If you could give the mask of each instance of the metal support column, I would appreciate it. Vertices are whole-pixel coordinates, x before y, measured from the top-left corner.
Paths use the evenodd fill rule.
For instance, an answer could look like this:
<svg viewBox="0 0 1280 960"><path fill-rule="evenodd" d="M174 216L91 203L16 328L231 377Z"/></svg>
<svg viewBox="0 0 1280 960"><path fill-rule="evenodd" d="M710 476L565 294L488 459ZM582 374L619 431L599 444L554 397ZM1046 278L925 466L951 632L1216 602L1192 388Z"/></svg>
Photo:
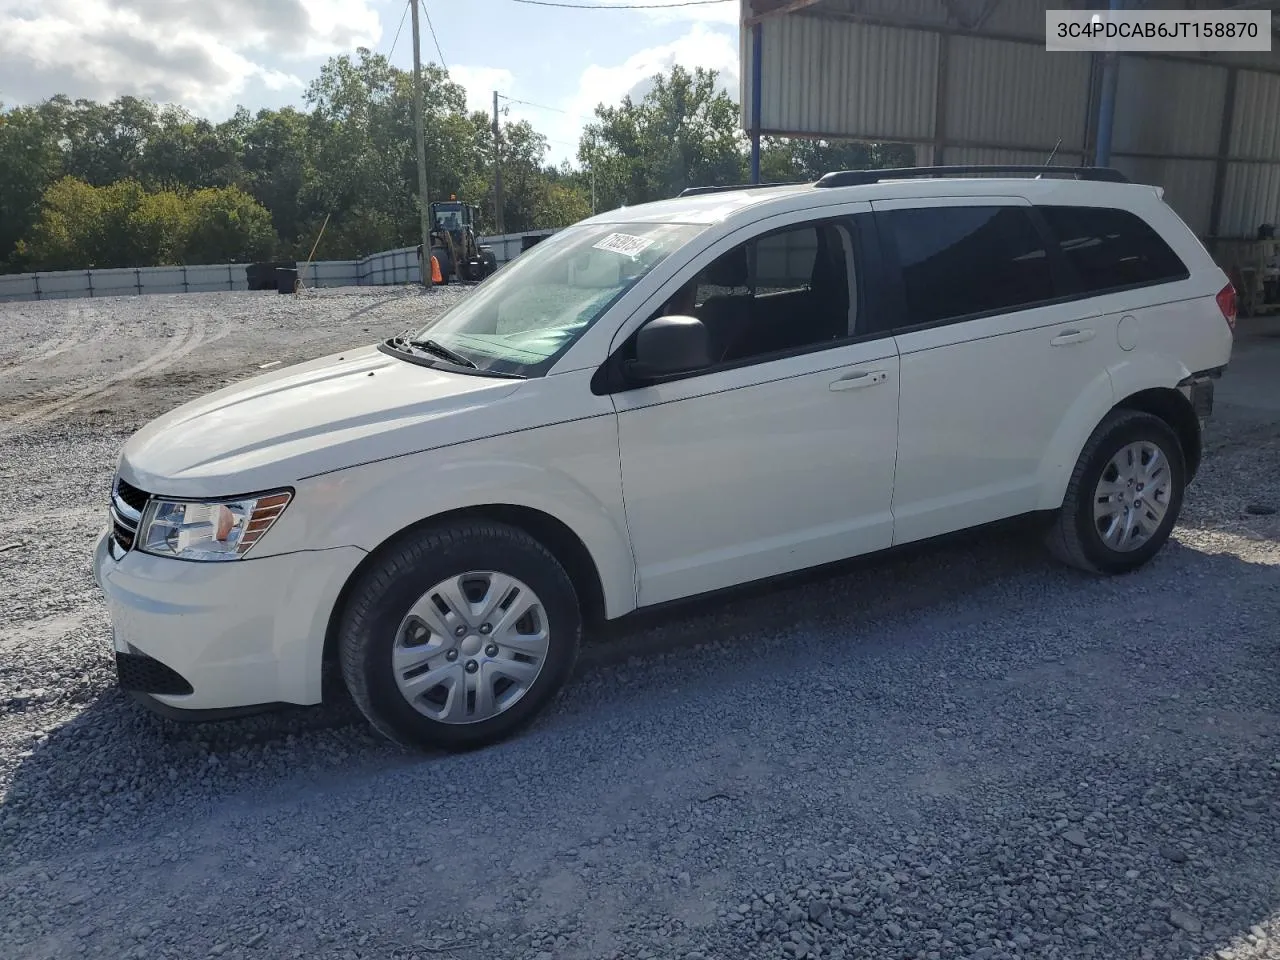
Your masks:
<svg viewBox="0 0 1280 960"><path fill-rule="evenodd" d="M752 57L751 90L751 183L758 184L761 178L760 165L761 98L762 76L761 58L762 54L762 24L758 21L751 25Z"/></svg>
<svg viewBox="0 0 1280 960"><path fill-rule="evenodd" d="M1220 234L1222 207L1228 170L1228 156L1230 155L1238 77L1238 68L1228 68L1214 176L1209 225L1209 237L1215 237Z"/></svg>
<svg viewBox="0 0 1280 960"><path fill-rule="evenodd" d="M943 165L945 161L945 142L947 135L947 118L946 114L948 62L949 58L949 38L947 34L939 34L937 38L938 48L936 61L935 96L933 142L930 160L931 165Z"/></svg>
<svg viewBox="0 0 1280 960"><path fill-rule="evenodd" d="M1115 50L1108 50L1104 55L1103 70L1098 117L1098 126L1095 141L1095 165L1101 167L1109 166L1111 157L1111 149L1119 66L1118 55ZM1116 11L1123 9L1125 0L1110 0L1109 10Z"/></svg>

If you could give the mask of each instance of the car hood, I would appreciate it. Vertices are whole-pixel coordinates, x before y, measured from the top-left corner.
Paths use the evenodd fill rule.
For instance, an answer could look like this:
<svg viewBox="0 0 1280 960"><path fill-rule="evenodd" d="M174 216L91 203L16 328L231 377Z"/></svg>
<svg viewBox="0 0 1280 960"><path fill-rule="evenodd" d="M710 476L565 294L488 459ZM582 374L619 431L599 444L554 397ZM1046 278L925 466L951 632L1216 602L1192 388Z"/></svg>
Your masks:
<svg viewBox="0 0 1280 960"><path fill-rule="evenodd" d="M132 483L150 493L173 496L212 497L259 492L317 474L470 439L460 413L500 401L520 388L520 381L462 374L416 364L367 347L277 370L225 388L188 403L149 423L124 445L119 471Z"/></svg>

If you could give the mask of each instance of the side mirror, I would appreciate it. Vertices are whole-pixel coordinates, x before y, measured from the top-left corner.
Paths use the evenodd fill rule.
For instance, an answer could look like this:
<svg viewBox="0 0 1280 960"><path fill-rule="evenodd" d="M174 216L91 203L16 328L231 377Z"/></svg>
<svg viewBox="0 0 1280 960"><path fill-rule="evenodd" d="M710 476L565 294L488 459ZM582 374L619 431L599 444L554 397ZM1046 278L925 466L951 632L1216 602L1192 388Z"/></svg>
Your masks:
<svg viewBox="0 0 1280 960"><path fill-rule="evenodd" d="M658 380L711 366L711 344L706 329L698 317L655 317L643 326L636 335L636 358L627 364L627 374L639 380Z"/></svg>

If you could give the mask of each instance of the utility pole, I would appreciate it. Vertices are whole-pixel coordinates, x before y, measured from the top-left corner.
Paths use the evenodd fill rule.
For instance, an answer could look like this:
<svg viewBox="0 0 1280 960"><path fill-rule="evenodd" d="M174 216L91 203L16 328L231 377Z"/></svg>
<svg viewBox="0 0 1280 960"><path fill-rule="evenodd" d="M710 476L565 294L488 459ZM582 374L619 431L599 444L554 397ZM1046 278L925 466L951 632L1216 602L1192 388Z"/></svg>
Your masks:
<svg viewBox="0 0 1280 960"><path fill-rule="evenodd" d="M414 80L414 96L420 217L423 255L421 265L422 281L424 286L430 287L432 283L430 264L431 254L427 184L424 119L423 114L422 81L418 0L408 0L412 13Z"/></svg>
<svg viewBox="0 0 1280 960"><path fill-rule="evenodd" d="M596 177L594 168L596 156L596 142L594 132L591 137L590 156L589 156L591 180L591 206L592 214L595 215L596 211Z"/></svg>
<svg viewBox="0 0 1280 960"><path fill-rule="evenodd" d="M503 211L504 203L501 172L500 147L499 92L495 90L493 94L493 127L492 131L493 145L495 214L495 228L498 235L504 234L504 216Z"/></svg>

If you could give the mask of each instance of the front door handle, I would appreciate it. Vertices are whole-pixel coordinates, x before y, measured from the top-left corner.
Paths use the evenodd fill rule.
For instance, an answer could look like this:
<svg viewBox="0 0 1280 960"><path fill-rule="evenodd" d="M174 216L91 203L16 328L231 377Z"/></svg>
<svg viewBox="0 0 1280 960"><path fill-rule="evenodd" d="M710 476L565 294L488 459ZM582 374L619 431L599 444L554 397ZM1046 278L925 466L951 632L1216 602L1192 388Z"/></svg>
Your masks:
<svg viewBox="0 0 1280 960"><path fill-rule="evenodd" d="M886 371L880 370L872 371L858 371L844 375L830 384L830 390L837 391L857 389L873 386L887 381L888 375Z"/></svg>
<svg viewBox="0 0 1280 960"><path fill-rule="evenodd" d="M1070 329L1062 332L1053 338L1050 342L1052 346L1068 345L1085 342L1091 339L1096 335L1094 329Z"/></svg>

